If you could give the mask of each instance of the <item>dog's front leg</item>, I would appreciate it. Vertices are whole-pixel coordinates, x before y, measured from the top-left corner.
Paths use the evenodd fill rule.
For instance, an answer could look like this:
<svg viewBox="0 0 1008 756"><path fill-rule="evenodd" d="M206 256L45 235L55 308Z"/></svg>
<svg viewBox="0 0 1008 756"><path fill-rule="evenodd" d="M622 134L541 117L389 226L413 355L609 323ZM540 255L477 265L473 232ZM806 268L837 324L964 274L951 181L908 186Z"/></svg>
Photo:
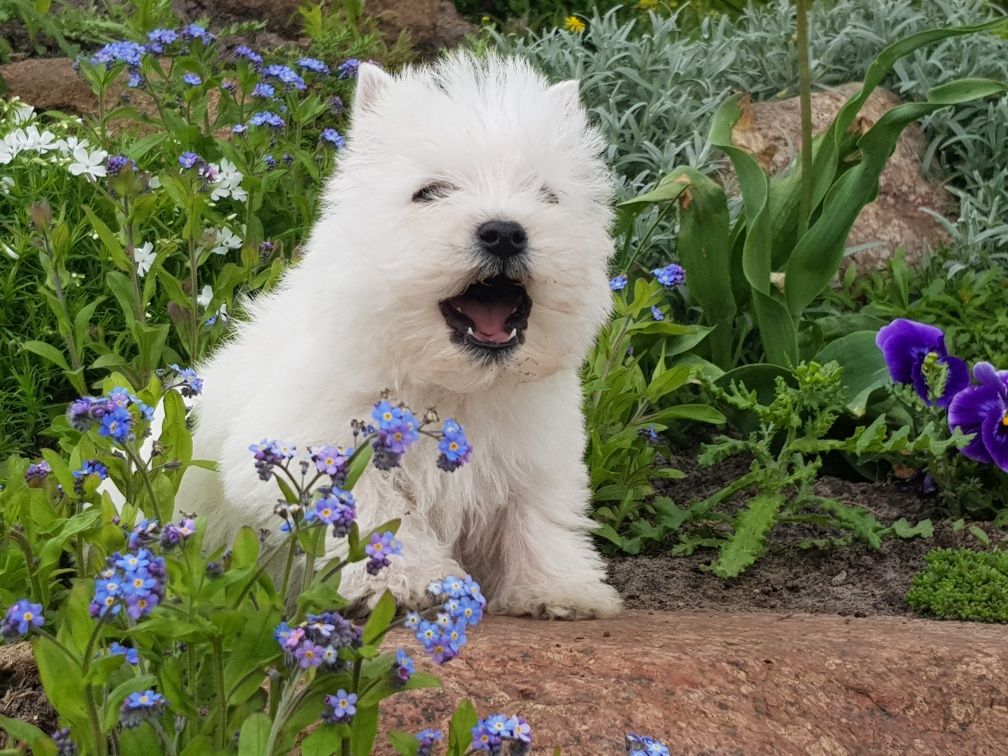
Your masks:
<svg viewBox="0 0 1008 756"><path fill-rule="evenodd" d="M502 512L486 573L493 577L489 610L495 613L562 619L584 619L610 616L621 610L621 601L615 589L604 582L606 576L604 563L594 548L590 534L594 523L582 514L588 494L585 489L558 481L556 485L541 487L510 503Z"/></svg>
<svg viewBox="0 0 1008 756"><path fill-rule="evenodd" d="M430 583L450 575L462 577L467 573L452 556L451 548L442 537L428 526L425 518L412 514L409 504L397 494L384 489L379 496L374 494L359 497L364 501L382 501L379 509L362 507L358 522L363 537L389 519L399 518L401 522L395 537L402 543L402 554L391 557L391 564L374 575L367 573L365 561L349 565L341 573L340 594L352 602L373 607L385 590L391 591L400 610L424 608L433 604L435 599L426 591ZM345 543L339 549L327 554L327 560L346 557Z"/></svg>

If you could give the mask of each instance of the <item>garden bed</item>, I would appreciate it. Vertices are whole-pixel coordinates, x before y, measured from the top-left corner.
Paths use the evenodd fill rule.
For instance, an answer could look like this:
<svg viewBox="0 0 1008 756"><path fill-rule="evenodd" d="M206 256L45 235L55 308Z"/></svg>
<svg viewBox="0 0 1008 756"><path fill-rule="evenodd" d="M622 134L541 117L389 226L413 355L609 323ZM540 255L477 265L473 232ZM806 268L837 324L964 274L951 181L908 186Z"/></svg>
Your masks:
<svg viewBox="0 0 1008 756"><path fill-rule="evenodd" d="M610 579L623 596L627 608L669 611L721 610L742 612L769 611L863 616L913 614L905 600L913 575L923 568L926 554L936 548L978 548L981 544L965 524L956 528L953 521L936 510L937 498L920 495L916 486L898 483L855 482L825 475L816 484L816 493L871 510L887 526L901 517L913 522L930 517L934 524L934 538L888 539L880 551L859 542L832 549L802 549L795 544L810 535L808 529L782 525L771 533L768 553L743 575L724 581L705 568L716 553L707 549L684 557L667 554L613 557L610 561ZM707 469L687 458L672 463L689 474L683 480L666 483L664 492L679 503L700 500L744 473L749 462L730 461ZM1004 537L993 527L987 532L993 542Z"/></svg>

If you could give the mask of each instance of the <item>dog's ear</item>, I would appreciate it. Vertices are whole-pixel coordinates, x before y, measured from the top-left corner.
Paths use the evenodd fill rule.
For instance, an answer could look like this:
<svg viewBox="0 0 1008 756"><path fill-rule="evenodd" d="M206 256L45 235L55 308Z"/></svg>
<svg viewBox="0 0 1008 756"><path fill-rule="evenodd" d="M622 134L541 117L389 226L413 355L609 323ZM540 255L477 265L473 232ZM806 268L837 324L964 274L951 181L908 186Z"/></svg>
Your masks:
<svg viewBox="0 0 1008 756"><path fill-rule="evenodd" d="M362 62L358 68L356 88L354 97L353 114L357 115L374 108L382 90L391 82L392 78L382 68L375 64Z"/></svg>
<svg viewBox="0 0 1008 756"><path fill-rule="evenodd" d="M581 107L579 92L579 82L576 80L567 80L549 87L548 94L563 105L567 109L575 110Z"/></svg>

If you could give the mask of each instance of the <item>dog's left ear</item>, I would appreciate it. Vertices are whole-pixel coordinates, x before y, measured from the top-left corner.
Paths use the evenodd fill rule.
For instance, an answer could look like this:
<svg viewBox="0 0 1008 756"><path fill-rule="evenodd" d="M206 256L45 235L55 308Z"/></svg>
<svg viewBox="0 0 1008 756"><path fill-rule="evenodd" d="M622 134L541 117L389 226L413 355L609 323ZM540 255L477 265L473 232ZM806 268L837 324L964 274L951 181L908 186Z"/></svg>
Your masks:
<svg viewBox="0 0 1008 756"><path fill-rule="evenodd" d="M385 72L382 68L374 64L361 62L358 69L356 86L354 98L353 112L355 116L374 108L382 92L392 80L391 76Z"/></svg>
<svg viewBox="0 0 1008 756"><path fill-rule="evenodd" d="M567 80L551 86L548 90L549 95L562 103L565 108L575 110L581 107L579 92L579 81L575 80Z"/></svg>

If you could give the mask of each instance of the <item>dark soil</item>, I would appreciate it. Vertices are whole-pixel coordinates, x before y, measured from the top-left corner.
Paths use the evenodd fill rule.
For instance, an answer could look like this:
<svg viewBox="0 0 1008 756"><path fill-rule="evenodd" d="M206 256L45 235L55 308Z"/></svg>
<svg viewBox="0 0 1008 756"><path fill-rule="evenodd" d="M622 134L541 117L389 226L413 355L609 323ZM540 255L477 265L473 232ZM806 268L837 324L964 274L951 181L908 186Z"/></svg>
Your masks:
<svg viewBox="0 0 1008 756"><path fill-rule="evenodd" d="M47 733L53 733L58 727L58 720L44 693L29 643L24 642L0 646L0 715L30 723ZM6 735L0 732L0 744L6 744Z"/></svg>
<svg viewBox="0 0 1008 756"><path fill-rule="evenodd" d="M855 482L825 475L816 483L816 494L870 510L885 525L905 517L911 524L930 517L934 525L934 538L888 539L878 551L861 542L829 549L801 548L796 544L810 536L821 537L826 533L813 533L804 527L778 525L770 535L767 553L739 577L723 581L707 569L717 553L702 549L689 556L653 555L613 557L609 563L610 582L621 592L627 608L665 610L775 611L779 612L832 613L857 616L913 614L905 600L912 578L924 565L925 554L936 548L983 548L966 526L955 532L948 514L939 511L937 498L921 495L915 484ZM667 482L662 492L683 504L703 499L748 470L748 459L730 459L712 468L702 468L690 457L671 461L688 474L685 479ZM978 523L996 543L1004 534Z"/></svg>

